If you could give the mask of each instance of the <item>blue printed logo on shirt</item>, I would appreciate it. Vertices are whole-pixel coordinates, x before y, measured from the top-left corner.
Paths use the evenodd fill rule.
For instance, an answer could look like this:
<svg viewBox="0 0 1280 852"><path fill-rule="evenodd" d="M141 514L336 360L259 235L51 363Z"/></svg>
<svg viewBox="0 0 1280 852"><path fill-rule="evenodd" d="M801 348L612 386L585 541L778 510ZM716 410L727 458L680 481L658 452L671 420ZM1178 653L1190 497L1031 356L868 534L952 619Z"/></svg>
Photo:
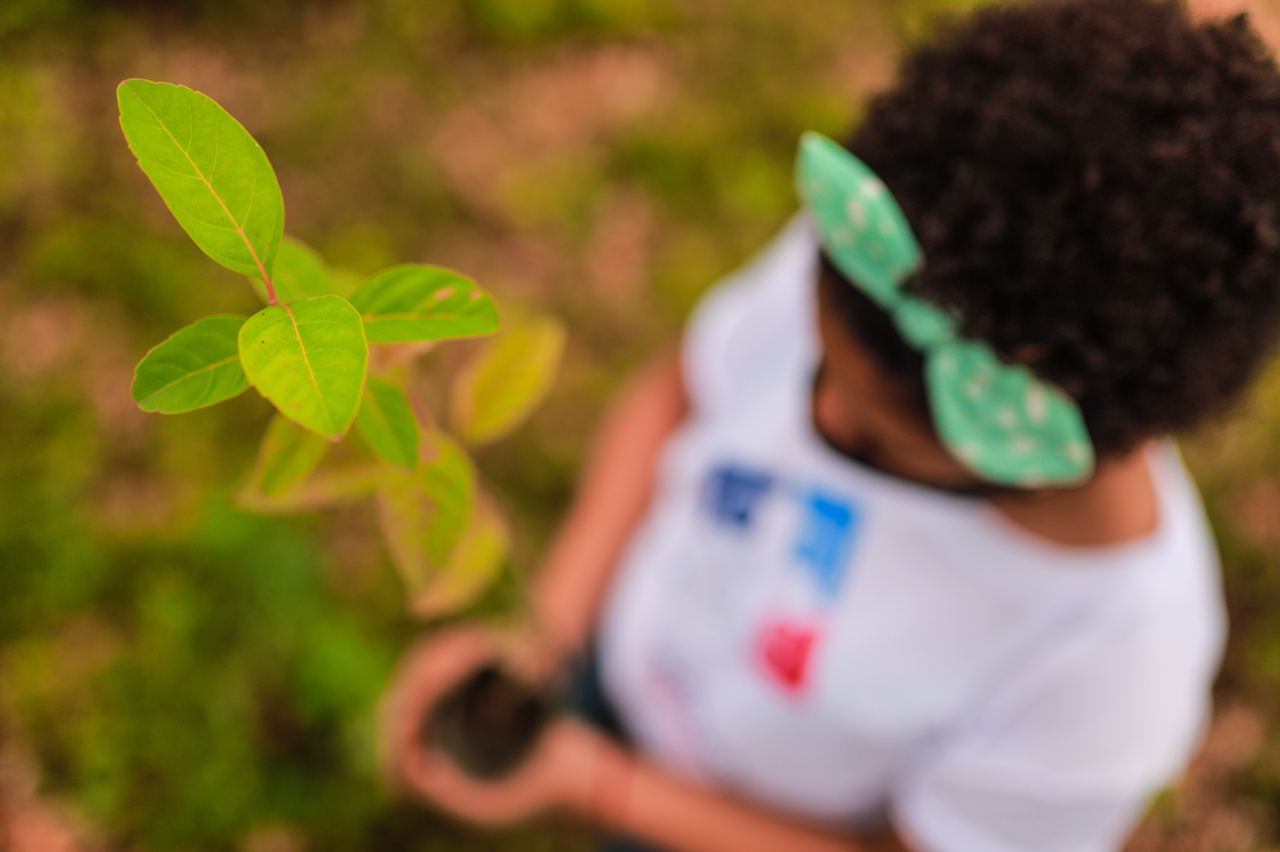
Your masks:
<svg viewBox="0 0 1280 852"><path fill-rule="evenodd" d="M774 485L774 477L765 472L733 464L724 464L712 470L708 476L706 498L706 507L713 518L722 523L738 529L747 529L753 522L758 506Z"/></svg>
<svg viewBox="0 0 1280 852"><path fill-rule="evenodd" d="M808 493L804 500L802 525L795 552L795 557L811 570L816 583L825 596L832 597L838 595L845 575L852 544L859 525L860 516L855 507L844 499L815 490Z"/></svg>

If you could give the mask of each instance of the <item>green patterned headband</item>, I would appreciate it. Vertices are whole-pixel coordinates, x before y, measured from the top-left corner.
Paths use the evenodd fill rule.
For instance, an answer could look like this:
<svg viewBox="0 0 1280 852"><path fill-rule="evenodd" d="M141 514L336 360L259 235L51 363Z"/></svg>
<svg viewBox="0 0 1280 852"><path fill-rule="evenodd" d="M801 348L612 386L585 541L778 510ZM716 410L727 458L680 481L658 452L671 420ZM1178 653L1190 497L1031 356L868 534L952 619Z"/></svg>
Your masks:
<svg viewBox="0 0 1280 852"><path fill-rule="evenodd" d="M860 160L829 138L810 132L802 136L797 163L797 189L814 221L824 249L839 270L891 316L903 339L926 356L924 369L930 407L937 431L950 454L971 471L989 481L1024 488L1077 483L1090 477L1094 466L1094 451L1078 407L1060 388L1036 378L1026 367L1001 362L988 344L959 337L956 322L941 310L903 291L901 284L925 262L905 216L883 182Z"/></svg>

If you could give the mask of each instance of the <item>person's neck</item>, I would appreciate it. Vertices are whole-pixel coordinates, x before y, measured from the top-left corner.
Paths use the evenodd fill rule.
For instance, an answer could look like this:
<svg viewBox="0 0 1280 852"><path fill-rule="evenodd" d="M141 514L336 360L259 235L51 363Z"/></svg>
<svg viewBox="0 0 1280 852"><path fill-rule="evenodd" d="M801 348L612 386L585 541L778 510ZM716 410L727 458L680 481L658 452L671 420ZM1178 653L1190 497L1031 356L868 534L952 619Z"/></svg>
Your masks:
<svg viewBox="0 0 1280 852"><path fill-rule="evenodd" d="M1084 548L1114 545L1146 537L1155 531L1159 523L1159 502L1146 451L1149 445L1144 443L1126 455L1101 463L1091 481L1076 489L1043 491L1029 494L997 495L991 499L992 505L1011 521L1034 535L1063 546Z"/></svg>

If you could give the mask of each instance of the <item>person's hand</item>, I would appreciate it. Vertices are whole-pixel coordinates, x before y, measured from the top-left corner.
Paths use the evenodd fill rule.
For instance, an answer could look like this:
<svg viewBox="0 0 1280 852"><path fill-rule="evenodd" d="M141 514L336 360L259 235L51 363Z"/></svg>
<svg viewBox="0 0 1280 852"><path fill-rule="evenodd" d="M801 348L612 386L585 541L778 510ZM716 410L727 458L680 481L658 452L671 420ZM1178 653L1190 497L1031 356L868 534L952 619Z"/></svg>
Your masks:
<svg viewBox="0 0 1280 852"><path fill-rule="evenodd" d="M379 732L379 761L385 780L394 786L404 781L404 763L410 754L423 748L422 738L424 722L442 697L478 669L503 657L503 647L512 645L507 636L488 626L468 625L432 633L419 640L403 658L381 702Z"/></svg>
<svg viewBox="0 0 1280 852"><path fill-rule="evenodd" d="M404 784L423 800L456 817L479 825L494 826L523 821L546 811L565 810L587 815L598 809L600 799L613 793L626 755L602 735L575 719L560 719L549 723L527 760L509 775L491 780L478 780L467 775L442 753L420 747L405 754L401 767Z"/></svg>
<svg viewBox="0 0 1280 852"><path fill-rule="evenodd" d="M541 680L552 670L549 653L530 633L503 633L489 627L471 626L452 629L426 637L406 655L382 703L380 739L381 763L388 782L412 791L441 808L464 819L489 824L519 820L551 807L589 807L595 771L618 752L608 741L580 723L559 720L549 725L525 763L510 775L496 781L479 781L468 776L445 755L423 743L422 724L442 696L480 667L495 660L532 683Z"/></svg>

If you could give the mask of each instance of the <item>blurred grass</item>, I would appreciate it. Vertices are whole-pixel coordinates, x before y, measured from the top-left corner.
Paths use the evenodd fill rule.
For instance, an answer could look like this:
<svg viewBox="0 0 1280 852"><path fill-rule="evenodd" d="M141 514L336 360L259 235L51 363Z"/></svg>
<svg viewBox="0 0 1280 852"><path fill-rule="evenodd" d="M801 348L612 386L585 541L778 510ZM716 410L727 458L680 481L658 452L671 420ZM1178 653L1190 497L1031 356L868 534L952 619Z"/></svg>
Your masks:
<svg viewBox="0 0 1280 852"><path fill-rule="evenodd" d="M139 414L128 397L133 363L155 341L204 312L251 310L255 300L244 282L210 264L181 233L132 161L116 124L113 86L127 75L182 82L212 94L246 124L269 152L285 190L289 230L358 274L411 258L459 266L512 302L531 303L568 319L572 353L555 396L527 430L480 457L519 526L518 569L529 570L566 502L590 428L625 372L677 333L686 310L713 279L758 247L792 210L789 159L801 129L838 132L856 119L868 92L888 79L901 45L922 35L939 9L975 5L928 0L816 0L799 7L781 0L489 0L334 2L12 0L0 7L0 542L0 765L37 765L41 794L66 802L107 848L378 849L578 848L579 833L551 828L476 838L383 794L372 767L372 709L396 656L415 633L365 508L290 520L253 517L233 509L230 496L269 412L252 394L210 411L170 419ZM1235 630L1222 684L1223 702L1263 730L1155 809L1145 841L1165 850L1198 833L1247 839L1210 848L1260 848L1280 842L1280 740L1275 724L1280 693L1280 373L1274 370L1249 407L1188 447L1222 540ZM489 608L518 606L518 583L508 580Z"/></svg>

